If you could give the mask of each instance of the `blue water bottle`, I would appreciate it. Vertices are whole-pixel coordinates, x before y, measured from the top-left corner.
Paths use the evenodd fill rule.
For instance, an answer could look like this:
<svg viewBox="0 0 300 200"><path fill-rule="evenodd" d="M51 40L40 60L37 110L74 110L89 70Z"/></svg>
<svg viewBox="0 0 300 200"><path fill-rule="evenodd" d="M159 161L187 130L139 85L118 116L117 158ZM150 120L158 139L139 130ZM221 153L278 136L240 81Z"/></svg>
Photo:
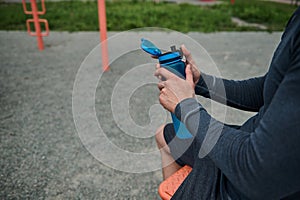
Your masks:
<svg viewBox="0 0 300 200"><path fill-rule="evenodd" d="M161 66L167 69L181 78L185 79L186 74L185 73L185 64L182 60L182 51L180 50L176 50L176 46L172 46L170 52L162 53L161 50L156 47L153 43L148 40L142 38L141 43L141 48L145 51L153 56L157 57ZM175 131L178 138L183 139L191 138L192 134L188 131L186 127L175 115L175 114L171 113L171 115Z"/></svg>

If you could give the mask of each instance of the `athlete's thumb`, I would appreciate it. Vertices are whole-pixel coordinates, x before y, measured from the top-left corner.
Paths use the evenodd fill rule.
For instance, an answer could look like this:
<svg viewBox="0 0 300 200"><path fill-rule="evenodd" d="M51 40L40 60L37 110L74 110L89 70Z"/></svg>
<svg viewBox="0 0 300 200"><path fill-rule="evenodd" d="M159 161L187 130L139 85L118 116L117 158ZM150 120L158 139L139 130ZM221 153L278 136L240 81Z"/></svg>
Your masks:
<svg viewBox="0 0 300 200"><path fill-rule="evenodd" d="M186 69L186 81L188 81L192 87L193 85L194 87L193 75L192 71L191 66L190 64L187 64Z"/></svg>

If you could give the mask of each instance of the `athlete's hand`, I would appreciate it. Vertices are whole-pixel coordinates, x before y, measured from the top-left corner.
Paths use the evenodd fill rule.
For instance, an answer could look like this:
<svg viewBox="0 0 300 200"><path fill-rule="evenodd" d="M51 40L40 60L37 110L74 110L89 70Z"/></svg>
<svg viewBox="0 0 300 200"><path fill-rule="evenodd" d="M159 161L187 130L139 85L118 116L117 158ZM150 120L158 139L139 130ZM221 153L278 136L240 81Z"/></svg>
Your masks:
<svg viewBox="0 0 300 200"><path fill-rule="evenodd" d="M186 60L186 64L190 64L191 65L191 69L193 76L194 85L196 85L200 78L201 73L200 72L196 65L195 61L193 59L191 54L187 48L183 45L182 44L181 49L182 50L184 57L185 55Z"/></svg>
<svg viewBox="0 0 300 200"><path fill-rule="evenodd" d="M193 74L191 68L193 67L189 64L187 64L186 69L186 80L180 78L171 72L166 69L162 67L157 66L157 70L155 72L155 76L156 76L161 80L158 84L158 87L160 91L159 99L160 103L164 108L173 113L175 112L175 109L178 103L187 98L191 98L195 97L194 89L195 85L193 78Z"/></svg>

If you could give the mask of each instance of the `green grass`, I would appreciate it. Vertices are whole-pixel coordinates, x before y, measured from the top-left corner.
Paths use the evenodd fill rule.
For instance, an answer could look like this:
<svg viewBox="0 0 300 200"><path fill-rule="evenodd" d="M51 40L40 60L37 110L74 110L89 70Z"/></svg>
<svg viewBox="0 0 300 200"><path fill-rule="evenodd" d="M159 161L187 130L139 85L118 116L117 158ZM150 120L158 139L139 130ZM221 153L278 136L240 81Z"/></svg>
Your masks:
<svg viewBox="0 0 300 200"><path fill-rule="evenodd" d="M235 5L231 5L227 3L220 5L209 7L202 7L185 4L175 4L161 3L157 4L149 0L133 0L129 1L115 0L106 3L107 17L107 27L109 31L121 31L144 27L155 27L166 28L182 32L197 31L205 32L224 31L242 31L255 30L255 28L242 27L238 27L230 21L232 16L238 17L248 22L253 22L266 25L270 31L282 31L288 19L295 9L295 6L260 1L256 0L237 0ZM91 1L86 2L74 1L69 2L46 2L47 14L40 17L48 19L51 30L62 31L98 31L97 2ZM22 4L10 4L0 3L0 30L26 30L25 23L26 19L31 18L31 16L27 16L23 13Z"/></svg>
<svg viewBox="0 0 300 200"><path fill-rule="evenodd" d="M265 25L272 31L279 31L283 30L288 20L297 7L290 5L271 2L260 1L256 0L237 0L235 5L230 8L222 6L219 8L228 13L229 15L237 17L251 23L257 23Z"/></svg>

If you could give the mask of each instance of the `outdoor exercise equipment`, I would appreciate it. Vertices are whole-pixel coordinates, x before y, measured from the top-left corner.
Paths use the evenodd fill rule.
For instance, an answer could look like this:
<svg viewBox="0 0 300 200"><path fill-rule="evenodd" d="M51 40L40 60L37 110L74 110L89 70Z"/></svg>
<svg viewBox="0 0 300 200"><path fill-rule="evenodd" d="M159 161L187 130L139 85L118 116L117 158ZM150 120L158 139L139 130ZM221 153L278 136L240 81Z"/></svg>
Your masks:
<svg viewBox="0 0 300 200"><path fill-rule="evenodd" d="M49 28L48 21L45 19L39 19L39 15L43 15L46 13L46 9L44 0L41 0L42 11L38 11L36 0L30 0L31 6L31 11L29 11L27 10L26 1L24 0L22 0L24 13L33 16L33 19L27 19L26 21L27 31L30 36L36 36L39 50L43 50L44 49L44 45L42 37L48 36L49 34ZM32 32L30 27L30 23L34 23L35 31L36 32ZM45 32L42 32L40 23L44 23L45 27Z"/></svg>
<svg viewBox="0 0 300 200"><path fill-rule="evenodd" d="M107 32L106 17L106 13L105 0L98 0L98 14L99 20L100 38L101 45L102 59L102 67L104 71L110 70L109 69L109 61L108 57L107 40Z"/></svg>
<svg viewBox="0 0 300 200"><path fill-rule="evenodd" d="M162 199L163 200L170 200L179 187L186 178L190 173L192 170L192 168L190 166L186 165L180 169L168 178L162 182L159 186L158 190L159 194Z"/></svg>
<svg viewBox="0 0 300 200"><path fill-rule="evenodd" d="M31 15L34 17L31 19L27 19L26 21L27 31L30 36L34 36L37 37L38 49L43 51L44 47L43 38L41 38L49 35L49 25L47 20L45 19L41 19L40 20L39 15L44 15L46 12L45 0L40 0L42 10L40 11L38 10L37 1L35 0L30 0L31 7L31 11L27 10L26 0L22 0L23 8L25 14L27 15ZM102 67L104 71L107 71L109 68L108 52L107 47L107 34L106 15L105 0L98 0L98 16L99 20L100 38L101 45L102 61ZM30 24L34 22L35 32L32 32ZM41 23L43 23L45 27L45 31L43 32L42 33L41 27Z"/></svg>

